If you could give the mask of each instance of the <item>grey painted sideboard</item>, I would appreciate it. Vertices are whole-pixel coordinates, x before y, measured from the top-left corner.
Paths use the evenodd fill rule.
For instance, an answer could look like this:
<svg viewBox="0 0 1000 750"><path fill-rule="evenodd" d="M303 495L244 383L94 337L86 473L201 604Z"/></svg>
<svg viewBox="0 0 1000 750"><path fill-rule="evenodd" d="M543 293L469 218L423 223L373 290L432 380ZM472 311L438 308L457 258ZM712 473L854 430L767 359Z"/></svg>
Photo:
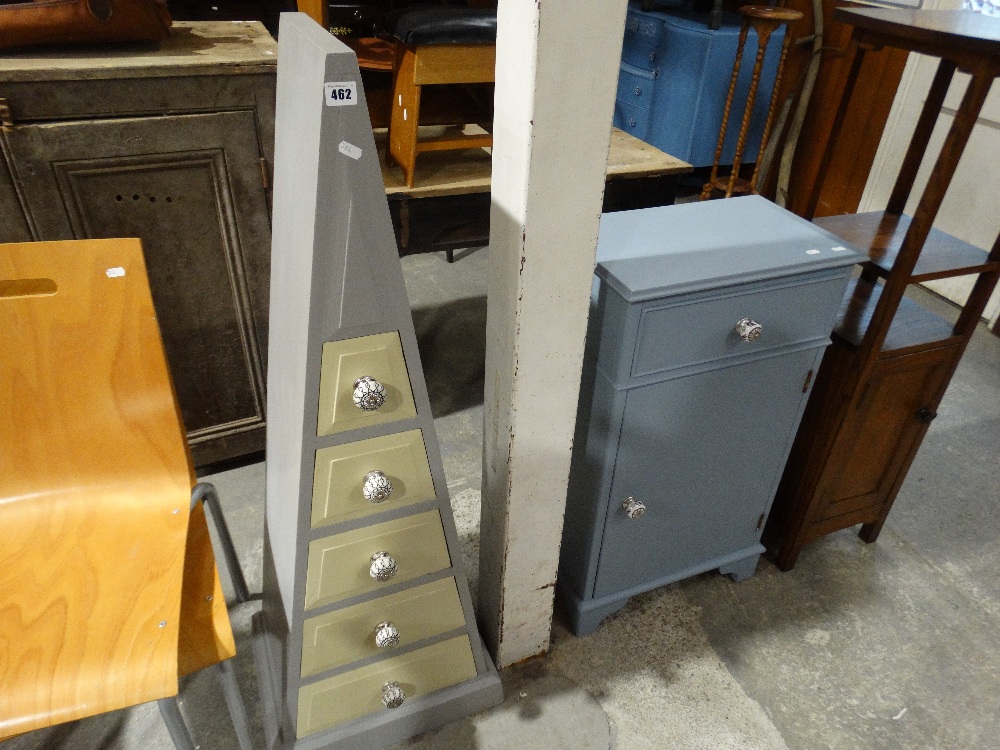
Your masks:
<svg viewBox="0 0 1000 750"><path fill-rule="evenodd" d="M272 162L276 44L259 22L178 22L163 43L44 48L0 55L0 242L120 237L141 238L155 308L195 464L201 465L263 450L270 241L269 166Z"/></svg>
<svg viewBox="0 0 1000 750"><path fill-rule="evenodd" d="M262 610L254 619L268 750L373 750L502 701L502 686L478 635L370 122L355 53L302 13L281 14L277 115L267 443L267 503Z"/></svg>
<svg viewBox="0 0 1000 750"><path fill-rule="evenodd" d="M748 197L603 215L560 565L559 588L577 634L589 633L635 594L715 568L739 580L752 574L761 552L760 535L815 374L826 346L852 267L862 257L840 240L762 198Z"/></svg>

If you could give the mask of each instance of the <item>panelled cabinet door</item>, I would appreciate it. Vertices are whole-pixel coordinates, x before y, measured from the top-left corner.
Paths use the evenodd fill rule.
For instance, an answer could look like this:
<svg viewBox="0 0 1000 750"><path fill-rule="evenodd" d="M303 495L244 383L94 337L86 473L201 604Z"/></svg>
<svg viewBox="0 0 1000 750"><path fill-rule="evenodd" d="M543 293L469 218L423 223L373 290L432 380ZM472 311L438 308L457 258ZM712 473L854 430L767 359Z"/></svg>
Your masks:
<svg viewBox="0 0 1000 750"><path fill-rule="evenodd" d="M239 447L255 440L263 446L268 298L270 226L254 114L249 111L142 118L126 118L15 126L6 133L30 214L42 240L138 236L142 241L155 306L186 429L197 463L240 453ZM209 443L218 456L199 455L199 443Z"/></svg>
<svg viewBox="0 0 1000 750"><path fill-rule="evenodd" d="M744 550L753 555L760 536L761 516L769 506L797 423L788 416L799 412L809 371L815 367L820 354L813 349L681 377L628 391L594 594L595 598L605 596L701 565L706 561ZM623 505L629 497L643 504L646 512L631 518Z"/></svg>
<svg viewBox="0 0 1000 750"><path fill-rule="evenodd" d="M828 521L859 510L881 505L892 496L892 489L901 473L905 472L936 411L937 405L948 382L955 357L955 348L950 346L879 361L862 397L844 425L844 439L838 441L840 450L831 457L831 467L844 467L831 473L830 502L823 507L820 521Z"/></svg>

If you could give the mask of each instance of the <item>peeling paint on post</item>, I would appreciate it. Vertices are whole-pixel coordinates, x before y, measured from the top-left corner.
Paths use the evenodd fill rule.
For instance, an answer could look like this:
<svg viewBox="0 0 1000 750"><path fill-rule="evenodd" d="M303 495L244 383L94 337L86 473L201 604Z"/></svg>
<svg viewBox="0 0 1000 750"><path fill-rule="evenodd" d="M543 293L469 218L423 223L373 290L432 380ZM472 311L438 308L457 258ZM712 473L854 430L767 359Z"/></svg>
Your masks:
<svg viewBox="0 0 1000 750"><path fill-rule="evenodd" d="M484 637L499 667L507 666L544 652L549 648L553 596L580 379L588 307L627 0L546 0L546 4L499 0L486 364L479 612Z"/></svg>

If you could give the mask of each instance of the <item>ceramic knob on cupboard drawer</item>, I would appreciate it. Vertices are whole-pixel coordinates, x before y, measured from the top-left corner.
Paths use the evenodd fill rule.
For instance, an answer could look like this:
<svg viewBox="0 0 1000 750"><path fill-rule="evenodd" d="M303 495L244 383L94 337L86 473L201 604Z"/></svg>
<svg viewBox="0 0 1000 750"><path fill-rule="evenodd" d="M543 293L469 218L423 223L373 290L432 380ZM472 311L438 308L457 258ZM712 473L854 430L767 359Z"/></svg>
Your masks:
<svg viewBox="0 0 1000 750"><path fill-rule="evenodd" d="M383 472L375 470L367 473L364 478L363 489L363 493L367 501L371 503L376 504L383 502L389 498L393 490L392 484L388 478Z"/></svg>
<svg viewBox="0 0 1000 750"><path fill-rule="evenodd" d="M387 552L381 551L371 556L370 575L374 580L382 582L389 580L396 575L397 569L396 561Z"/></svg>
<svg viewBox="0 0 1000 750"><path fill-rule="evenodd" d="M402 705L405 699L405 694L399 683L393 681L385 683L382 688L382 703L388 709L395 709Z"/></svg>
<svg viewBox="0 0 1000 750"><path fill-rule="evenodd" d="M644 503L630 496L624 500L622 506L624 509L627 517L632 520L638 519L645 513L646 509Z"/></svg>
<svg viewBox="0 0 1000 750"><path fill-rule="evenodd" d="M364 376L355 380L353 395L353 400L356 406L365 411L376 411L385 403L386 397L386 392L384 387L376 380L369 376Z"/></svg>
<svg viewBox="0 0 1000 750"><path fill-rule="evenodd" d="M399 644L400 638L398 629L390 622L386 621L379 623L375 628L374 634L376 647L380 649L395 647Z"/></svg>
<svg viewBox="0 0 1000 750"><path fill-rule="evenodd" d="M735 329L742 340L747 342L755 340L760 337L763 329L761 324L749 318L743 318L737 322Z"/></svg>

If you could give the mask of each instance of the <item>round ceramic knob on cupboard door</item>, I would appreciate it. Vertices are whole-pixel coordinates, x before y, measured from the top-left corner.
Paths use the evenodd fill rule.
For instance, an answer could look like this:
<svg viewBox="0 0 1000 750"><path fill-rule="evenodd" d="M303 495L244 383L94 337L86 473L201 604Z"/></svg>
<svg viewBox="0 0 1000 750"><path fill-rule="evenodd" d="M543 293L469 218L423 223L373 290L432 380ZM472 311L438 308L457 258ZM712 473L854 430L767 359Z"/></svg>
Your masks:
<svg viewBox="0 0 1000 750"><path fill-rule="evenodd" d="M368 375L357 379L354 385L353 400L356 406L365 411L376 411L385 403L386 397L386 390L378 381Z"/></svg>
<svg viewBox="0 0 1000 750"><path fill-rule="evenodd" d="M753 341L759 338L762 333L763 329L761 324L749 318L742 318L737 323L735 329L737 333L743 341Z"/></svg>
<svg viewBox="0 0 1000 750"><path fill-rule="evenodd" d="M383 472L376 470L367 473L364 478L363 487L363 494L367 501L373 504L381 503L388 500L393 490L391 482Z"/></svg>
<svg viewBox="0 0 1000 750"><path fill-rule="evenodd" d="M405 699L405 694L398 682L391 681L385 683L382 688L382 702L386 709L395 709L402 705Z"/></svg>
<svg viewBox="0 0 1000 750"><path fill-rule="evenodd" d="M377 648L382 649L395 647L399 644L400 638L398 629L390 622L386 621L379 623L375 628L374 635Z"/></svg>
<svg viewBox="0 0 1000 750"><path fill-rule="evenodd" d="M642 501L637 500L633 497L630 496L623 501L622 507L624 508L626 516L630 519L633 520L640 518L646 511L646 507Z"/></svg>
<svg viewBox="0 0 1000 750"><path fill-rule="evenodd" d="M395 560L387 552L381 551L372 555L370 566L370 575L374 580L382 582L387 581L394 577L397 571L397 565Z"/></svg>

